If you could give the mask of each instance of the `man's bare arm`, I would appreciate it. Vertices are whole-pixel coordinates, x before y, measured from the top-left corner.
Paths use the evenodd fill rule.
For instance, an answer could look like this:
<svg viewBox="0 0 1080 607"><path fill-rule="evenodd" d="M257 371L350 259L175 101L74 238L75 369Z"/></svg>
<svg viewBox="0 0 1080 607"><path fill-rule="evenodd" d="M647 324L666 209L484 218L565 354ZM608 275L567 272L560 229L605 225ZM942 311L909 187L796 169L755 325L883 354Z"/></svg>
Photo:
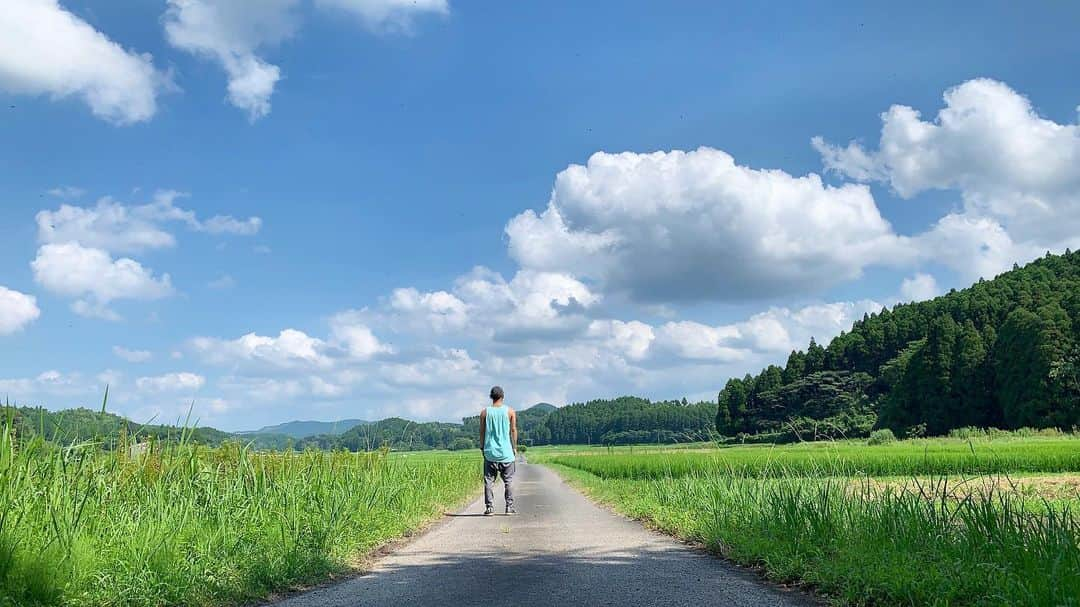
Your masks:
<svg viewBox="0 0 1080 607"><path fill-rule="evenodd" d="M513 449L515 454L517 453L518 449L517 445L518 441L518 432L516 422L516 412L511 408L508 413L509 415L510 431Z"/></svg>
<svg viewBox="0 0 1080 607"><path fill-rule="evenodd" d="M479 422L480 429L479 433L480 437L480 448L483 452L486 435L486 409L481 411L479 418Z"/></svg>

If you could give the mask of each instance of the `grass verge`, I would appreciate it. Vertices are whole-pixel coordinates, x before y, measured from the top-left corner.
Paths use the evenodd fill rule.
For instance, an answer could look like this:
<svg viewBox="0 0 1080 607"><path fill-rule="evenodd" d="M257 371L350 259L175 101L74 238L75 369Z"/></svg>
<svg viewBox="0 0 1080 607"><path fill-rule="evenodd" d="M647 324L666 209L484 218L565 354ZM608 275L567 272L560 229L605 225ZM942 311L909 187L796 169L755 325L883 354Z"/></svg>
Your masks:
<svg viewBox="0 0 1080 607"><path fill-rule="evenodd" d="M1005 492L963 499L935 498L940 488L930 481L922 494L875 489L871 495L850 491L850 479L781 478L749 479L720 474L658 478L602 478L586 471L554 463L552 467L593 498L669 534L698 543L740 564L757 567L775 581L808 585L845 605L1080 605L1080 523L1068 507L1052 507L1035 516Z"/></svg>
<svg viewBox="0 0 1080 607"><path fill-rule="evenodd" d="M184 444L158 447L134 457L122 449L107 451L92 443L62 447L39 440L18 441L0 427L0 605L141 606L187 605L214 606L247 603L275 592L325 580L331 574L346 571L361 556L424 525L477 487L478 462L463 458L411 460L390 455L313 452L298 454L255 454L235 445L212 449Z"/></svg>

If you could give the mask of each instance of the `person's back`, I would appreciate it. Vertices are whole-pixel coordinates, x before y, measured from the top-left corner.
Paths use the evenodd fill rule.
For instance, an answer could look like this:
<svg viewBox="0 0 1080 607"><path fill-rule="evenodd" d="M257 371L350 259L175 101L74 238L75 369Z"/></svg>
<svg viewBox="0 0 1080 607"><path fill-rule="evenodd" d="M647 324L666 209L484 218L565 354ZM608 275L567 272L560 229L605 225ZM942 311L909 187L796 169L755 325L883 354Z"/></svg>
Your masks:
<svg viewBox="0 0 1080 607"><path fill-rule="evenodd" d="M506 514L515 514L512 481L516 467L516 443L517 439L516 414L513 409L503 404L503 390L496 385L491 391L492 405L485 408L480 415L480 436L481 448L485 461L484 467L485 515L494 514L493 497L493 485L496 478L502 476L505 488Z"/></svg>
<svg viewBox="0 0 1080 607"><path fill-rule="evenodd" d="M483 449L485 460L493 462L504 463L514 462L515 456L510 436L510 423L509 406L499 404L486 407L485 412L485 438Z"/></svg>

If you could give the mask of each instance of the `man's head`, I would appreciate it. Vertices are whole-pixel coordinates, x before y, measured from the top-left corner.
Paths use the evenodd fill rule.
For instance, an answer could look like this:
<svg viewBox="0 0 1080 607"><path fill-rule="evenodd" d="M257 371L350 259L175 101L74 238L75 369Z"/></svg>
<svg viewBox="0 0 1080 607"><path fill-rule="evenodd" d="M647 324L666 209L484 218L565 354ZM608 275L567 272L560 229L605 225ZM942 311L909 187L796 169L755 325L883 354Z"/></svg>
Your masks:
<svg viewBox="0 0 1080 607"><path fill-rule="evenodd" d="M493 403L496 403L503 400L504 396L503 389L499 386L493 386L490 391L490 397Z"/></svg>

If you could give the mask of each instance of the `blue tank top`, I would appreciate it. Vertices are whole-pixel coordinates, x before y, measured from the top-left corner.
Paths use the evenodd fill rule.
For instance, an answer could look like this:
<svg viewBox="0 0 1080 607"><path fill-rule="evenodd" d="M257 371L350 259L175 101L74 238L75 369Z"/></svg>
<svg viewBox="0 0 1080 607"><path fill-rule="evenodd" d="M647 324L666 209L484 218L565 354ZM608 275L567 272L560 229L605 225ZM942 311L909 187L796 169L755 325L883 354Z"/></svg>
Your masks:
<svg viewBox="0 0 1080 607"><path fill-rule="evenodd" d="M492 462L508 463L514 461L515 457L510 437L510 424L507 406L494 407L489 405L486 409L485 439L483 449L485 459Z"/></svg>

